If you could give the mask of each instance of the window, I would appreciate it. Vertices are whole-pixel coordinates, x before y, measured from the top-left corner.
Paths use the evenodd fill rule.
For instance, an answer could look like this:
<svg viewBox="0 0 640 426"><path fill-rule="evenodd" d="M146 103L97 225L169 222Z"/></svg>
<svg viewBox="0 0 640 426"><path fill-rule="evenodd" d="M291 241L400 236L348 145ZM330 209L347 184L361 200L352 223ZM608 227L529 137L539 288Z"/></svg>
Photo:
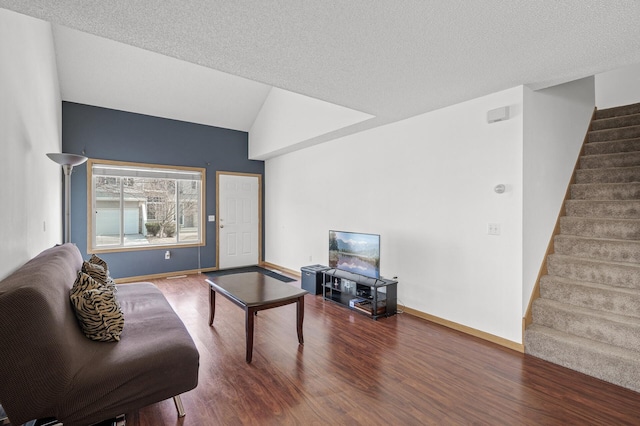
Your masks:
<svg viewBox="0 0 640 426"><path fill-rule="evenodd" d="M89 212L88 223L89 247L95 252L114 250L124 250L163 246L188 245L204 245L203 210L205 170L201 168L163 166L89 159L88 164L89 193L88 198L92 207Z"/></svg>

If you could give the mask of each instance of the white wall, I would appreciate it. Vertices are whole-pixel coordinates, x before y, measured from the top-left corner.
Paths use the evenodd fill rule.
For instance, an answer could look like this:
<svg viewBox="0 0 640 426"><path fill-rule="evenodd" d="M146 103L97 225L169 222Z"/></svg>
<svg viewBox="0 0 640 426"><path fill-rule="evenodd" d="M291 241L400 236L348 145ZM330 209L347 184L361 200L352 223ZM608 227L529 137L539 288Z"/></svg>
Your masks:
<svg viewBox="0 0 640 426"><path fill-rule="evenodd" d="M307 140L371 118L371 115L302 95L272 87L249 132L249 158L263 160L269 158L277 153Z"/></svg>
<svg viewBox="0 0 640 426"><path fill-rule="evenodd" d="M39 252L61 241L62 228L61 197L62 173L60 167L45 156L49 152L61 152L61 101L58 83L52 35L50 24L0 8L0 139L3 153L0 157L1 204L0 217L2 241L0 245L0 280Z"/></svg>
<svg viewBox="0 0 640 426"><path fill-rule="evenodd" d="M640 64L636 64L630 66L595 75L595 102L598 108L601 109L631 104L640 102Z"/></svg>
<svg viewBox="0 0 640 426"><path fill-rule="evenodd" d="M524 97L524 157L523 180L524 184L523 215L523 313L525 313L536 279L562 204L571 175L587 131L594 110L595 100L594 77L583 79L538 91L533 91L525 88Z"/></svg>
<svg viewBox="0 0 640 426"><path fill-rule="evenodd" d="M523 87L517 87L392 124L370 130L268 160L265 172L265 203L266 261L296 270L305 265L328 262L328 229L381 233L381 272L384 277L399 276L399 301L406 306L516 342L521 343L522 257L522 205ZM487 110L509 105L512 119L492 124L486 122ZM501 236L487 236L488 222L501 223ZM497 183L507 184L507 193L499 195L492 190Z"/></svg>

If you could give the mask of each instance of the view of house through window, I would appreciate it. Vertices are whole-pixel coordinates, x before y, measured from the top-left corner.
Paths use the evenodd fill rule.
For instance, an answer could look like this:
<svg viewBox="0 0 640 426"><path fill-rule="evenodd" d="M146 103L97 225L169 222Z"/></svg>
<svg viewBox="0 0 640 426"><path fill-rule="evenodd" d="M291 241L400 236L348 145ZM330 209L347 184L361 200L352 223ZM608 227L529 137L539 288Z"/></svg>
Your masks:
<svg viewBox="0 0 640 426"><path fill-rule="evenodd" d="M92 204L89 222L92 249L117 249L150 246L181 245L197 245L203 243L202 220L204 169L194 168L159 166L134 163L110 162L102 160L89 160L88 169L90 173L89 198Z"/></svg>

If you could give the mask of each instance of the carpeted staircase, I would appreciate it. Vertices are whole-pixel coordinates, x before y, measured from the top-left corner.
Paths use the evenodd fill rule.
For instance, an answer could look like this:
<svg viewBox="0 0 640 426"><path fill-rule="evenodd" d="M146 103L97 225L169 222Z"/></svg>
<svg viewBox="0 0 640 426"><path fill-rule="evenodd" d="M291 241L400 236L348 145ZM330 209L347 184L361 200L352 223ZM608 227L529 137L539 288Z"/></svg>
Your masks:
<svg viewBox="0 0 640 426"><path fill-rule="evenodd" d="M624 387L640 392L640 103L626 106L597 111L593 120L570 194L565 206L566 215L560 218L560 234L554 238L554 253L547 258L548 275L542 277L540 283L540 296L532 305L532 323L525 331L524 343L526 353Z"/></svg>

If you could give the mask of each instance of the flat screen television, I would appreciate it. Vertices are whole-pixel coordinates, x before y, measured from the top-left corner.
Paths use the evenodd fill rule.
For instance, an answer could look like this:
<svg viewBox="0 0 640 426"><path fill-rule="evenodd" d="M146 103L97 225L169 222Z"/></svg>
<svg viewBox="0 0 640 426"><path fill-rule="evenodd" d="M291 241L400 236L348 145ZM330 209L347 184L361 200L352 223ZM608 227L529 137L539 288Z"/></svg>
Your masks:
<svg viewBox="0 0 640 426"><path fill-rule="evenodd" d="M354 273L373 278L380 278L380 235L375 234L359 233L329 230L329 267Z"/></svg>

